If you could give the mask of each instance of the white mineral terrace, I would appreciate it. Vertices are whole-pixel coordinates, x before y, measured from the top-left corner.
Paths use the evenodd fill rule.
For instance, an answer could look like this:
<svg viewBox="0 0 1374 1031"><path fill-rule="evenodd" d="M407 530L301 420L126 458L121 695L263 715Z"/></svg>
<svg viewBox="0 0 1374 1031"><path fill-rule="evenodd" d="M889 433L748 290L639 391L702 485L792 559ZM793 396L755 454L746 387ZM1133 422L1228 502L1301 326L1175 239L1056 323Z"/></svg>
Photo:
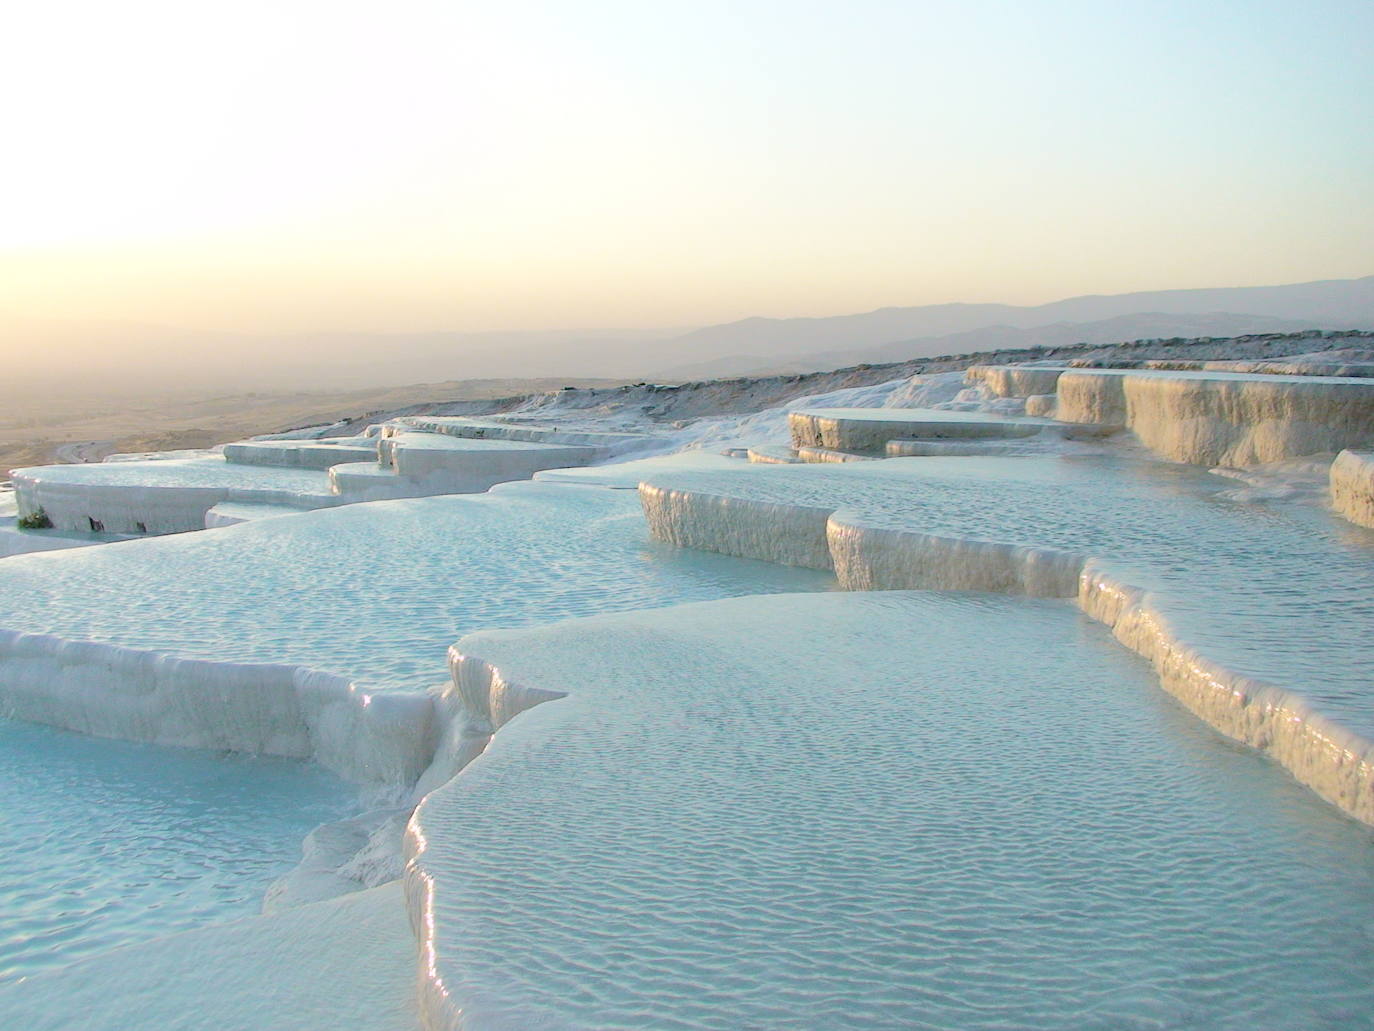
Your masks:
<svg viewBox="0 0 1374 1031"><path fill-rule="evenodd" d="M973 366L966 371L967 382L984 384L995 396L1007 398L1053 394L1056 390L1059 376L1068 366L1005 365L1001 366Z"/></svg>
<svg viewBox="0 0 1374 1031"><path fill-rule="evenodd" d="M550 468L583 466L605 457L604 449L595 446L557 444L501 439L471 439L436 433L398 432L383 437L378 444L381 464L392 469L414 494L479 493L498 483L528 479L536 472Z"/></svg>
<svg viewBox="0 0 1374 1031"><path fill-rule="evenodd" d="M468 417L409 416L396 419L397 427L408 427L425 432L469 439L493 439L599 448L607 458L643 447L654 438L643 434L576 429L553 425L536 425L496 419L483 420Z"/></svg>
<svg viewBox="0 0 1374 1031"><path fill-rule="evenodd" d="M1155 452L1172 460L1196 464L1244 466L1374 444L1374 379L1349 377L1193 370L1099 369L1056 367L988 366L970 368L968 378L1000 397L1038 397L1055 391L1054 418L1071 423L1124 425ZM1037 400L1034 411L1047 414L1051 407Z"/></svg>
<svg viewBox="0 0 1374 1031"><path fill-rule="evenodd" d="M1045 433L1031 437L1006 439L989 438L962 440L941 439L919 440L888 440L885 450L885 457L922 457L1000 455L1019 455L1056 452L1061 449L1059 439L1046 439Z"/></svg>
<svg viewBox="0 0 1374 1031"><path fill-rule="evenodd" d="M1374 1006L1374 960L1365 934L1374 910L1374 858L1369 831L1341 817L1255 755L1228 747L1155 688L1150 668L1062 603L983 595L893 592L738 599L466 637L453 650L456 693L499 728L482 756L424 800L409 825L407 893L421 945L421 1008L429 1029L542 1027L1059 1029L1079 1027L1301 1028L1341 1022ZM508 722L512 696L550 699Z"/></svg>
<svg viewBox="0 0 1374 1031"><path fill-rule="evenodd" d="M1278 360L1215 360L1202 363L1202 368L1206 370L1313 376L1374 378L1374 362L1364 361L1331 361L1318 356L1314 359L1304 356L1295 356L1288 359Z"/></svg>
<svg viewBox="0 0 1374 1031"><path fill-rule="evenodd" d="M42 518L57 530L136 534L165 534L220 527L242 521L245 510L255 517L267 514L261 506L280 505L283 511L316 509L350 503L457 493L480 493L497 484L528 479L538 470L583 466L644 445L651 438L632 434L579 432L453 417L405 420L373 427L366 436L300 440L245 441L225 445L223 456L29 468L13 471L21 516ZM4 547L4 553L67 546L31 538L26 548Z"/></svg>
<svg viewBox="0 0 1374 1031"><path fill-rule="evenodd" d="M704 561L650 541L634 494L591 487L523 483L482 494L357 505L251 522L207 532L5 559L0 565L0 703L10 715L89 733L168 744L312 758L355 782L410 785L430 763L440 726L427 689L445 678L444 649L464 632L485 627L526 625L579 615L768 590L813 587L829 579L720 558Z"/></svg>
<svg viewBox="0 0 1374 1031"><path fill-rule="evenodd" d="M213 529L258 519L296 514L296 510L284 506L265 503L237 502L221 502L209 509L204 515L204 528Z"/></svg>
<svg viewBox="0 0 1374 1031"><path fill-rule="evenodd" d="M1333 508L1348 520L1362 526L1374 528L1374 452L1345 450L1339 454L1330 469L1330 491Z"/></svg>
<svg viewBox="0 0 1374 1031"><path fill-rule="evenodd" d="M836 409L809 408L789 413L793 448L814 447L840 451L882 453L888 441L896 439L963 439L1029 437L1058 428L1052 420L1000 416L994 413L971 413L922 409Z"/></svg>
<svg viewBox="0 0 1374 1031"><path fill-rule="evenodd" d="M797 449L797 455L802 462L813 463L836 463L873 460L876 456L862 454L853 452L814 446L803 446Z"/></svg>
<svg viewBox="0 0 1374 1031"><path fill-rule="evenodd" d="M1219 730L1268 753L1319 794L1367 822L1374 822L1374 694L1368 676L1374 657L1374 537L1301 500L1235 500L1235 481L1179 466L1105 458L905 458L835 467L744 465L734 471L650 475L640 491L653 536L682 546L834 571L848 589L951 588L1075 598L1083 610L1111 627L1122 642L1154 662L1164 687Z"/></svg>
<svg viewBox="0 0 1374 1031"><path fill-rule="evenodd" d="M774 445L760 445L746 449L746 457L749 462L768 464L795 464L804 461L799 456L797 450L790 447Z"/></svg>
<svg viewBox="0 0 1374 1031"><path fill-rule="evenodd" d="M739 468L740 459L734 459L712 452L693 450L674 454L614 463L594 467L541 471L535 475L534 481L544 483L595 485L634 491L646 476L667 472L694 471L729 471Z"/></svg>
<svg viewBox="0 0 1374 1031"><path fill-rule="evenodd" d="M513 1029L566 1027L1056 1029L1361 1027L1374 1004L1374 683L1374 528L1374 467L1370 381L1307 376L1028 367L976 372L962 394L955 373L855 388L757 413L626 434L649 419L580 413L567 426L508 418L403 417L345 439L244 441L211 458L20 470L16 507L0 498L0 539L73 541L72 532L183 533L0 560L0 715L102 737L234 754L128 758L152 799L179 764L192 771L303 758L324 782L268 769L222 785L229 809L240 791L295 807L280 827L315 821L298 868L265 889L267 914L101 951L87 938L65 966L0 983L0 1027L138 1031L187 1027ZM68 790L34 832L90 796L108 819L91 841L128 861L139 886L138 841L178 840L161 865L198 864L195 793L169 785L177 801L136 822L139 795ZM16 916L36 927L68 881L94 910L129 893L71 863L17 881ZM1328 453L1282 469L1214 472L1142 458L1120 426L1163 455L1209 464ZM53 765L41 751L5 753L7 786ZM240 834L243 871L270 852L274 823ZM1328 472L1333 512L1315 501L1314 475L1346 446ZM370 813L332 792L337 775L365 795ZM16 517L41 511L59 530L19 531ZM0 856L0 876L31 861L18 847ZM691 444L700 450L598 465ZM149 928L184 916L172 905Z"/></svg>
<svg viewBox="0 0 1374 1031"><path fill-rule="evenodd" d="M214 456L194 459L50 466L16 469L12 472L21 516L45 516L55 529L132 534L160 534L202 529L207 510L222 501L267 502L304 510L335 504L324 473L305 469L242 465Z"/></svg>
<svg viewBox="0 0 1374 1031"><path fill-rule="evenodd" d="M1252 465L1374 443L1374 382L1366 379L1224 373L1090 370L1069 370L1059 378L1056 418L1071 422L1124 423L1147 447L1172 460L1207 465Z"/></svg>
<svg viewBox="0 0 1374 1031"><path fill-rule="evenodd" d="M88 546L121 539L120 535L80 533L50 529L20 528L16 494L12 491L3 489L0 493L0 559L15 555Z"/></svg>
<svg viewBox="0 0 1374 1031"><path fill-rule="evenodd" d="M226 444L223 450L226 460L237 463L325 470L331 466L352 461L375 460L377 453L377 443L374 437L356 436L356 437L293 441L289 440L247 441Z"/></svg>

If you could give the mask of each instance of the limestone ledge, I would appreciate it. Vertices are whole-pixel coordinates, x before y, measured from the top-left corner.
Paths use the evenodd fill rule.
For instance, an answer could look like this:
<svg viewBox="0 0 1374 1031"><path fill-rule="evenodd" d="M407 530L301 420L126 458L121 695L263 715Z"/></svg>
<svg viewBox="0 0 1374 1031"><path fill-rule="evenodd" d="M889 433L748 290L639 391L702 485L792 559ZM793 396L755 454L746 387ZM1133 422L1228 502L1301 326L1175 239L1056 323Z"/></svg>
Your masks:
<svg viewBox="0 0 1374 1031"><path fill-rule="evenodd" d="M834 570L842 588L853 590L916 589L976 590L1072 599L1084 613L1109 627L1117 640L1153 664L1162 687L1221 733L1263 752L1321 797L1364 823L1374 825L1374 744L1315 710L1301 694L1224 669L1177 636L1144 590L1114 578L1090 557L1052 549L1014 546L866 525L853 513L820 507L760 502L645 484L639 492L652 537L672 544L772 562Z"/></svg>

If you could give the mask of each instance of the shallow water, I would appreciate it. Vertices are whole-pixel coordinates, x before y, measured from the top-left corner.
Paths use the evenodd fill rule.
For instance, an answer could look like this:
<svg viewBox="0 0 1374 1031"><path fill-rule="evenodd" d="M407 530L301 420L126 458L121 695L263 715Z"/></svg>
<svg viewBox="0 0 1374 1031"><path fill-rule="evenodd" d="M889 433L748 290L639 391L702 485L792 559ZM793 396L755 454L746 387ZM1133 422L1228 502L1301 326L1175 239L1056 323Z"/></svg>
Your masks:
<svg viewBox="0 0 1374 1031"><path fill-rule="evenodd" d="M1336 814L1259 756L1228 744L1158 690L1151 669L1066 604L989 595L893 592L738 600L466 639L461 647L523 684L572 692L503 727L485 755L425 803L416 819L428 846L420 861L436 878L440 973L468 1027L1095 1029L1295 1029L1363 1027L1374 999L1374 833Z"/></svg>
<svg viewBox="0 0 1374 1031"><path fill-rule="evenodd" d="M1056 548L1100 559L1126 582L1157 592L1158 606L1184 639L1227 668L1296 690L1356 731L1374 735L1374 532L1350 525L1309 500L1235 500L1237 481L1176 464L1101 457L963 457L898 459L848 468L756 466L722 473L671 473L649 478L662 486L765 500L834 507L848 523L1019 545Z"/></svg>
<svg viewBox="0 0 1374 1031"><path fill-rule="evenodd" d="M257 912L268 885L299 862L302 838L317 824L345 817L356 809L356 793L340 780L315 766L286 760L226 755L102 740L0 718L0 982L74 962L103 950Z"/></svg>
<svg viewBox="0 0 1374 1031"><path fill-rule="evenodd" d="M305 493L328 493L327 479L322 471L294 468L285 468L227 462L222 456L212 456L203 458L61 465L14 470L19 474L33 474L41 482L68 483L130 487L198 487L267 488Z"/></svg>
<svg viewBox="0 0 1374 1031"><path fill-rule="evenodd" d="M291 663L340 674L370 688L422 688L447 680L446 649L464 633L488 627L533 625L564 618L751 593L824 589L831 577L757 562L686 552L649 540L636 494L591 487L521 483L485 494L374 503L271 519L200 533L108 545L78 553L8 559L0 567L0 627L223 661Z"/></svg>

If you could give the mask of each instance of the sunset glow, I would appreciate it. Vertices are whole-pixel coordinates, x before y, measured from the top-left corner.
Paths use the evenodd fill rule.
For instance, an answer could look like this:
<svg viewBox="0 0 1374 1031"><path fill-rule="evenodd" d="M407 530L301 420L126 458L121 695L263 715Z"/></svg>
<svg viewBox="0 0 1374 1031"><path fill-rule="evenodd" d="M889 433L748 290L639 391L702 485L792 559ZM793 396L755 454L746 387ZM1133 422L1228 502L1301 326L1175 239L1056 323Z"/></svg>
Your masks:
<svg viewBox="0 0 1374 1031"><path fill-rule="evenodd" d="M249 332L693 325L756 314L803 315L955 300L1041 301L1076 293L1277 282L1368 274L1374 144L1369 137L1374 16L1367 4L1326 2L1319 12L1271 3L1211 7L1159 2L1121 13L1086 3L574 4L566 2L204 5L140 0L128 4L56 3L15 8L0 42L8 158L0 170L0 312L10 320L126 320Z"/></svg>

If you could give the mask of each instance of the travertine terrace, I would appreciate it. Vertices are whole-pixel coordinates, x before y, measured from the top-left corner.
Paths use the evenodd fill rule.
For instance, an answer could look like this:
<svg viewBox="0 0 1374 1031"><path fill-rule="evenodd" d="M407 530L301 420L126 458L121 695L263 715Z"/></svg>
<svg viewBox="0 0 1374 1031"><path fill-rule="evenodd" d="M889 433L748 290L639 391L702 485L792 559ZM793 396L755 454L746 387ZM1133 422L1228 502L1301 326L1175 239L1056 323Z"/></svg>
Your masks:
<svg viewBox="0 0 1374 1031"><path fill-rule="evenodd" d="M1330 474L1331 501L1335 510L1350 521L1365 527L1374 527L1374 453L1366 451L1343 450L1332 464Z"/></svg>
<svg viewBox="0 0 1374 1031"><path fill-rule="evenodd" d="M1106 1025L1294 1026L1366 1011L1374 975L1360 929L1373 920L1374 695L1368 627L1374 619L1374 385L1355 354L1212 368L1204 357L1083 356L1035 356L1036 364L852 373L799 397L782 380L740 388L757 410L725 404L726 386L561 392L483 418L397 413L317 439L240 441L200 456L18 470L5 550L67 549L0 560L0 700L9 716L115 739L306 760L355 786L360 805L308 835L300 865L266 891L266 914L168 939L138 939L69 968L83 987L67 992L60 969L0 988L0 1008L28 1026L123 1028L149 984L144 967L174 970L204 1007L266 1028L287 1027L226 985L257 978L314 1020L374 1007L373 1027L697 1026L894 1025L1065 1028L1091 1011ZM348 962L349 990L323 993L301 979Z"/></svg>

